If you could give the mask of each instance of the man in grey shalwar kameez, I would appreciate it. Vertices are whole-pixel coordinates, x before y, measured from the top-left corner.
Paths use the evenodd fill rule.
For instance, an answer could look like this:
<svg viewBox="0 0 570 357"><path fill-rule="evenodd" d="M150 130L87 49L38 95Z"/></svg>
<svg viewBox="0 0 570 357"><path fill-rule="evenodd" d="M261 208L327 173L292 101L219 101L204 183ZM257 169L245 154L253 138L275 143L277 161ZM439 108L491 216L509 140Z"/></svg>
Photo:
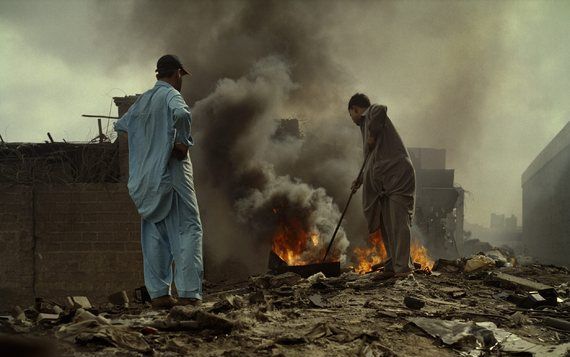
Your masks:
<svg viewBox="0 0 570 357"><path fill-rule="evenodd" d="M360 128L363 136L364 152L365 160L368 155L362 176L353 185L354 191L363 185L363 207L368 226L369 233L374 233L380 229L388 256L382 277L399 276L404 276L412 272L413 266L410 256L411 232L411 219L413 214L415 194L415 173L408 153L401 138L387 114L387 107L382 105L371 105L367 95L357 93L350 99L348 107L349 113L352 119Z"/></svg>

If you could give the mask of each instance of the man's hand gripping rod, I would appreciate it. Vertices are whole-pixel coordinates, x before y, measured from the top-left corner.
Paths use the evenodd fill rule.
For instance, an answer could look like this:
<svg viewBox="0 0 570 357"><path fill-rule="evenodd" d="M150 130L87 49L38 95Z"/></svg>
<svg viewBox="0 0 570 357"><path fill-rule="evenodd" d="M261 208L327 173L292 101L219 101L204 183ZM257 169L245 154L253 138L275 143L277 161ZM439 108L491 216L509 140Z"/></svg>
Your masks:
<svg viewBox="0 0 570 357"><path fill-rule="evenodd" d="M325 255L322 262L324 263L329 253L341 224L344 217L347 211L349 205L354 194L357 192L358 188L352 188L348 199L344 209L337 225L335 229L332 237L327 248ZM357 182L361 182L364 168L368 159L370 155L370 149L367 154L360 170L357 178Z"/></svg>

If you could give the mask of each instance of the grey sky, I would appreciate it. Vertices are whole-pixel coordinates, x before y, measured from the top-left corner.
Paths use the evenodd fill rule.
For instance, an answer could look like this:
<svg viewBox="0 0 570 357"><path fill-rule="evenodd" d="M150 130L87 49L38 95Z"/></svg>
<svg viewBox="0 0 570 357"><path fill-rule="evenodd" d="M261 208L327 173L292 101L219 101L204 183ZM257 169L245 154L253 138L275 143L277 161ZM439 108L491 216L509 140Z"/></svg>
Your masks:
<svg viewBox="0 0 570 357"><path fill-rule="evenodd" d="M570 32L570 1L461 2L419 1L414 2L340 1L332 4L327 19L336 19L325 24L318 21L319 14L315 13L315 28L329 44L331 53L348 82L344 93L347 97L357 90L368 93L372 99L388 106L391 117L409 146L439 147L448 149L448 166L456 169L456 181L471 193L467 201L467 220L487 225L490 212L521 215L520 175L546 144L570 119L570 41L566 38ZM84 113L107 114L112 96L142 92L154 83L153 73L155 61L163 52L177 50L163 44L171 34L165 21L163 31L155 30L154 36L133 30L132 8L137 4L129 1L0 1L0 133L6 141L44 141L48 131L57 139L87 141L96 135L96 122L79 116ZM190 62L194 51L204 51L189 40L183 60ZM331 103L331 111L345 117L345 102ZM159 30L163 22L157 19L147 25ZM192 2L179 2L186 7L193 7Z"/></svg>

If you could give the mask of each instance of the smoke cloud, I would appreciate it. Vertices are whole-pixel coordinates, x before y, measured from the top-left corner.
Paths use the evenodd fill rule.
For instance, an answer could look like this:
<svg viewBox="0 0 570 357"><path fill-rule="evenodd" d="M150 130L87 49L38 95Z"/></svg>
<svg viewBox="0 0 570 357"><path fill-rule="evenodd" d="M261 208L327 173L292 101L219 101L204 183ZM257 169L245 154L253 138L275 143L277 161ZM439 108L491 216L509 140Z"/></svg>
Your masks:
<svg viewBox="0 0 570 357"><path fill-rule="evenodd" d="M302 146L273 139L280 115L288 101L290 93L298 87L291 79L289 67L282 58L268 57L257 62L245 76L236 80L226 79L219 81L213 93L194 104L194 118L204 118L196 128L196 140L208 145L197 145L192 154L197 166L196 179L202 199L205 229L212 242L213 255L223 258L218 247L226 247L222 251L250 259L254 267L262 268L266 260L258 257L267 256L271 242L279 229L298 230L284 235L293 248L296 244L304 262L315 262L320 260L340 216L338 209L323 188L315 188L292 177L276 173L274 164L285 160L295 149L300 150ZM349 244L345 234L342 229L337 236L334 254L338 258L345 259L344 253ZM228 239L228 225L233 233L241 232L239 239ZM252 246L244 250L244 237ZM309 241L313 233L315 237L315 243Z"/></svg>
<svg viewBox="0 0 570 357"><path fill-rule="evenodd" d="M468 155L480 138L482 108L494 79L502 67L500 57L491 55L500 42L499 38L488 35L488 30L500 28L503 8L499 6L462 7L448 4L435 5L421 11L414 10L410 3L403 4L362 2L357 6L347 6L346 2L256 1L199 2L189 6L181 6L174 16L163 4L136 2L129 31L149 34L157 30L167 42L163 48L188 60L190 69L196 69L184 91L189 102L195 101L194 114L197 145L193 150L197 185L212 256L222 261L227 257L250 262L256 261L268 251L263 239L270 243L279 215L272 212L275 208L303 217L302 229L330 235L339 211L330 207L334 201L338 206L344 203L362 158L359 134L347 117L343 117L348 97L358 89L358 78L367 71L383 74L384 97L369 93L375 102L399 103L401 107L391 111L408 145L442 146L449 149L452 163ZM406 36L415 44L425 40L446 41L440 55L439 77L434 79L428 95L416 93L415 87L399 88L397 81L411 76L403 72L411 70L425 79L431 77L424 67L397 63L398 48ZM304 139L279 142L270 140L278 118L293 117L303 120ZM361 212L360 198L350 208L345 226L346 233L355 244L364 240L367 234ZM404 103L389 96L402 90L414 93L418 103ZM349 244L343 231L339 246L345 247ZM317 211L326 223L317 227ZM155 20L170 17L169 26ZM366 44L375 41L374 54ZM244 239L250 242L249 249L243 249ZM316 197L318 203L311 205L306 202ZM412 127L423 127L420 136ZM398 21L401 13L406 13L405 21ZM383 68L393 68L391 73L384 73ZM409 47L421 53L422 47ZM340 17L344 25L336 25ZM154 21L140 21L152 17ZM366 8L375 10L367 14Z"/></svg>
<svg viewBox="0 0 570 357"><path fill-rule="evenodd" d="M196 186L205 227L206 263L217 268L217 263L236 260L249 269L262 269L271 243L260 240L264 229L251 224L255 221L279 218L270 208L268 218L257 214L275 204L274 197L289 197L296 208L329 211L327 220L334 220L335 210L328 206L326 196L342 208L362 159L360 134L346 116L346 100L356 91L368 93L373 101L389 106L390 117L408 146L447 148L448 167L456 169L456 181L473 194L466 202L466 216L469 221L486 224L491 212L521 215L520 175L546 144L568 121L570 110L567 105L570 47L561 39L569 30L570 4L564 1L535 2L379 1L123 1L75 2L6 0L0 3L0 35L5 67L13 69L0 74L2 134L5 140L42 141L47 130L69 141L91 139L80 113L107 114L110 98L99 94L119 86L129 94L139 93L152 85L155 60L165 53L178 54L193 74L184 84L182 92L193 108L196 145L192 150ZM352 246L367 238L358 194L350 208L343 226ZM280 141L270 140L279 118L300 118L304 137ZM307 205L288 194L293 188L304 192L302 197L321 197L321 205ZM311 217L306 219L306 229L320 228ZM31 68L22 76L19 68Z"/></svg>

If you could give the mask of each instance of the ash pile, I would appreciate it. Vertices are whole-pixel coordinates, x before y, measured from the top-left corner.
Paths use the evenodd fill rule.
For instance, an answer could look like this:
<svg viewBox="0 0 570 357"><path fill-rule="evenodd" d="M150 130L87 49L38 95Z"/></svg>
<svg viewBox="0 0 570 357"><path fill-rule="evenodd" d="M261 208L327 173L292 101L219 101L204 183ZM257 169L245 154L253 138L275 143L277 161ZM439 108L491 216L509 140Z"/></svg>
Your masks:
<svg viewBox="0 0 570 357"><path fill-rule="evenodd" d="M570 351L570 275L567 268L535 264L521 265L512 257L496 250L461 259L436 261L432 270L423 268L406 278L381 280L377 270L363 275L345 269L338 277L328 277L320 272L305 278L294 272L253 276L249 280L231 284L207 284L205 302L199 307L176 306L169 311L151 309L144 289L113 294L106 305L92 306L87 297L68 297L65 302L37 300L35 305L24 309L16 307L12 315L0 317L0 354L24 356L137 356L142 355L175 356L183 355L222 356L264 355L271 356L344 356L468 356L503 355L566 356Z"/></svg>

